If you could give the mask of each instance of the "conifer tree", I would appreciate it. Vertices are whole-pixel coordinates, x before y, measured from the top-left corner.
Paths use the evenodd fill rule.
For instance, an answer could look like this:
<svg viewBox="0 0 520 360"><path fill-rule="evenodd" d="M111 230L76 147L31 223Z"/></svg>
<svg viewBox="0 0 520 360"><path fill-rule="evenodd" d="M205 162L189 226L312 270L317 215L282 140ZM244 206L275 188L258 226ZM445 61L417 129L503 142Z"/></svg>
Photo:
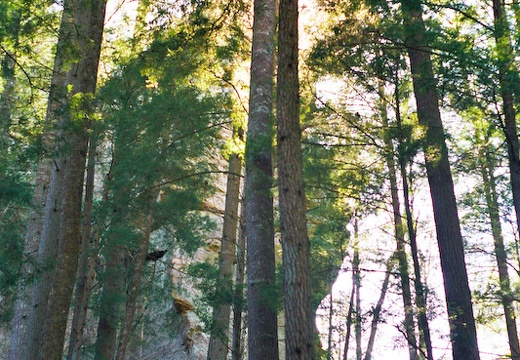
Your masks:
<svg viewBox="0 0 520 360"><path fill-rule="evenodd" d="M438 96L432 66L430 51L426 38L421 2L413 0L402 0L401 7L404 19L405 32L407 39L405 43L410 61L419 122L425 129L424 148L426 167L432 202L438 242L439 247L450 326L453 356L454 360L476 360L480 359L477 342L475 322L473 312L464 256L464 249L459 220L444 131L439 110Z"/></svg>
<svg viewBox="0 0 520 360"><path fill-rule="evenodd" d="M301 143L298 56L298 0L280 0L279 11L278 63L277 90L277 134L279 202L280 206L280 228L282 239L284 286L285 334L285 346L286 360L301 359L310 360L314 358L312 301L310 263L310 245L307 229L304 180L303 175Z"/></svg>
<svg viewBox="0 0 520 360"><path fill-rule="evenodd" d="M274 68L275 1L254 0L253 40L251 55L249 114L246 148L246 183L245 192L247 255L247 293L248 335L248 356L251 360L278 359L278 341L276 303L274 296L275 274L273 200L271 190L273 184L272 153L273 122L272 107Z"/></svg>

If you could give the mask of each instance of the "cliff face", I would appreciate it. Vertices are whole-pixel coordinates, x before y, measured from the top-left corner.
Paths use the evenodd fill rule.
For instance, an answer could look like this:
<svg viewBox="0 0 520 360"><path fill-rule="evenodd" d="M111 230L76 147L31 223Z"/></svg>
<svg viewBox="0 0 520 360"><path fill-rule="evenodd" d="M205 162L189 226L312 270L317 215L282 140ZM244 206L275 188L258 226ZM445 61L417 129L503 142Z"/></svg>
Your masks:
<svg viewBox="0 0 520 360"><path fill-rule="evenodd" d="M145 359L184 360L206 360L210 335L204 331L204 323L198 316L201 293L197 286L201 280L195 278L189 274L188 267L198 263L217 262L220 246L220 241L222 234L222 217L224 212L226 176L222 174L215 179L217 187L216 194L205 203L202 214L208 216L215 225L214 230L205 235L205 245L197 250L194 254L188 254L177 248L167 252L171 282L174 284L170 299L163 308L155 307L148 311L149 315L145 325L147 328L141 337L141 345L133 347L133 354ZM166 234L155 234L163 238Z"/></svg>

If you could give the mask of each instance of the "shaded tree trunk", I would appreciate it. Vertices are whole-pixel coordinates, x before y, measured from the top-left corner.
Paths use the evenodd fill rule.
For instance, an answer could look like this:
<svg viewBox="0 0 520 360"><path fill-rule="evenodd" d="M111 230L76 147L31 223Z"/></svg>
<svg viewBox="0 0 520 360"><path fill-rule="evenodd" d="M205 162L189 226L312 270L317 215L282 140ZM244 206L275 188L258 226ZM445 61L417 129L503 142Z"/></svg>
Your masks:
<svg viewBox="0 0 520 360"><path fill-rule="evenodd" d="M361 341L362 335L362 329L361 306L360 292L361 284L361 278L359 250L359 236L358 221L356 217L354 220L354 238L355 236L353 263L353 273L355 288L355 296L356 300L355 307L355 328L356 350L356 360L361 360L362 356L362 345Z"/></svg>
<svg viewBox="0 0 520 360"><path fill-rule="evenodd" d="M514 106L514 93L517 74L514 62L514 56L511 43L509 25L506 16L504 5L501 0L493 0L494 28L494 35L496 42L496 46L498 69L498 78L502 100L503 116L503 129L506 139L508 154L508 162L510 173L510 180L513 198L513 203L515 211L517 230L520 231L520 169L519 146L516 119L516 112Z"/></svg>
<svg viewBox="0 0 520 360"><path fill-rule="evenodd" d="M212 329L207 357L210 360L226 360L229 346L229 326L231 310L231 302L233 291L233 283L232 278L233 272L233 268L236 258L237 226L238 222L238 209L240 193L240 181L242 165L240 156L235 153L230 155L228 163L228 175L226 192L225 209L223 224L223 231L219 259L219 265L215 305L213 312Z"/></svg>
<svg viewBox="0 0 520 360"><path fill-rule="evenodd" d="M307 231L305 197L301 144L301 132L299 120L298 37L298 0L281 0L279 10L278 63L277 92L277 137L279 188L280 230L282 237L284 284L285 334L286 359L310 360L314 357L313 334L314 329L311 297L310 254L310 243Z"/></svg>
<svg viewBox="0 0 520 360"><path fill-rule="evenodd" d="M348 354L350 342L351 332L353 320L354 307L354 303L356 287L356 283L354 269L353 265L352 274L352 285L350 298L349 305L346 322L346 327L345 344L343 354L343 360L348 360Z"/></svg>
<svg viewBox="0 0 520 360"><path fill-rule="evenodd" d="M246 150L246 195L247 276L248 354L250 360L278 359L278 344L275 290L275 265L273 211L273 201L271 193L272 181L272 106L273 84L275 16L275 0L264 1L256 0L254 4L254 14L249 117Z"/></svg>
<svg viewBox="0 0 520 360"><path fill-rule="evenodd" d="M21 277L17 291L18 297L16 302L11 331L10 347L8 360L28 359L35 328L29 325L32 321L34 314L34 308L31 294L36 284L29 284L32 278L39 270L35 266L38 260L38 252L43 225L43 215L45 207L48 187L52 171L52 162L50 155L55 146L56 127L65 98L66 78L65 64L68 60L66 55L74 22L75 12L75 1L65 1L59 32L57 48L55 56L47 106L44 130L42 137L43 148L45 153L37 168L31 211L27 225L21 270L20 271Z"/></svg>
<svg viewBox="0 0 520 360"><path fill-rule="evenodd" d="M406 45L410 61L419 122L426 130L424 149L427 174L433 206L433 210L441 262L450 327L452 350L454 360L478 360L479 356L475 325L465 263L463 243L457 209L453 183L443 127L439 109L438 100L429 47L425 39L425 28L422 16L421 2L414 0L402 0L401 4L407 38Z"/></svg>
<svg viewBox="0 0 520 360"><path fill-rule="evenodd" d="M242 324L243 318L242 316L244 300L244 291L243 293L245 274L245 254L246 236L245 232L246 228L246 213L245 206L246 202L242 198L241 206L242 204L239 225L239 230L237 248L237 262L235 278L234 304L233 311L233 322L232 345L232 360L241 360L242 358L243 347L242 342Z"/></svg>
<svg viewBox="0 0 520 360"><path fill-rule="evenodd" d="M70 335L69 340L67 359L70 360L79 359L79 354L83 341L83 334L90 295L91 284L89 284L91 277L91 270L89 266L90 257L98 255L91 253L92 223L93 195L94 195L94 181L96 157L96 137L92 136L89 149L85 193L85 197L81 233L80 256L78 267L78 279L77 281Z"/></svg>
<svg viewBox="0 0 520 360"><path fill-rule="evenodd" d="M387 131L384 136L385 146L385 154L389 177L394 228L394 233L397 245L396 253L403 300L405 320L403 324L409 351L409 356L410 360L418 360L417 343L415 333L414 311L413 307L409 273L409 269L405 245L404 234L405 236L404 226L402 220L398 190L395 159L394 158L394 149L391 138L388 132L388 120L386 106L386 99L382 98L379 105L383 126ZM380 96L384 96L384 87L381 85L379 89Z"/></svg>
<svg viewBox="0 0 520 360"><path fill-rule="evenodd" d="M403 140L401 135L399 135L398 144L398 157L400 174L402 182L404 203L406 218L406 225L410 244L414 273L414 284L416 303L417 317L420 339L420 343L424 344L426 351L427 360L433 360L433 353L429 325L427 317L427 305L425 289L421 279L421 266L419 260L419 254L410 198L410 190L406 166L407 160L402 153ZM400 98L398 73L396 70L395 75L395 89L394 94L395 98L396 122L398 134L402 134L402 126L400 106Z"/></svg>
<svg viewBox="0 0 520 360"><path fill-rule="evenodd" d="M79 101L74 107L64 104L64 116L60 119L56 154L48 191L39 251L40 263L52 261L52 270L46 271L34 292L34 314L29 327L32 333L29 339L29 359L61 359L69 307L75 281L79 254L80 225L83 184L88 143L88 130L90 121L87 115L92 113L92 95L95 90L104 22L105 0L96 0L91 2L74 4L78 6L74 25L76 37L74 43L80 50L80 58L77 63L73 63L66 80L70 92L69 96L75 96ZM76 120L77 114L85 114L80 120Z"/></svg>
<svg viewBox="0 0 520 360"><path fill-rule="evenodd" d="M511 359L516 360L520 359L520 346L518 337L515 312L511 296L511 289L507 266L507 256L500 222L499 209L494 172L494 167L488 152L484 153L481 150L479 156L484 161L481 165L481 174L484 186L484 192L490 224L494 241L495 253L499 277L500 297L503 306L509 345L511 353Z"/></svg>

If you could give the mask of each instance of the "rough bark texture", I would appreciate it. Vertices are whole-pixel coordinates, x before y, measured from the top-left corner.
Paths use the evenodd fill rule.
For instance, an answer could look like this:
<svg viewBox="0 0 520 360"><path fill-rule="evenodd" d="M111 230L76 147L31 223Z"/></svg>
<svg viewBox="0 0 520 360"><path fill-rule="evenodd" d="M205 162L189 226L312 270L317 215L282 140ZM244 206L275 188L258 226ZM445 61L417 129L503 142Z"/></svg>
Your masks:
<svg viewBox="0 0 520 360"><path fill-rule="evenodd" d="M498 78L502 100L503 116L503 129L506 139L508 154L508 162L510 173L510 181L512 190L514 210L515 209L517 229L520 230L520 169L519 146L514 99L515 81L517 71L515 67L508 22L506 16L503 0L493 0L494 28L498 68Z"/></svg>
<svg viewBox="0 0 520 360"><path fill-rule="evenodd" d="M464 256L464 251L451 172L443 127L441 120L435 81L433 74L430 50L425 39L425 28L422 16L422 10L420 2L416 0L402 0L401 2L407 39L406 44L410 61L419 122L426 130L424 148L427 174L433 206L433 210L442 270L443 273L453 355L454 360L478 360L479 356L473 312Z"/></svg>
<svg viewBox="0 0 520 360"><path fill-rule="evenodd" d="M285 338L286 360L299 359L313 359L313 334L314 328L311 298L310 257L310 243L307 232L305 196L303 173L301 143L301 132L299 118L298 41L298 0L281 0L279 9L278 66L277 89L277 140L279 187L280 229L282 237L284 284Z"/></svg>
<svg viewBox="0 0 520 360"><path fill-rule="evenodd" d="M69 96L77 96L81 99L76 110L64 103L63 107L65 115L60 119L55 159L48 191L39 251L40 264L52 264L52 269L45 271L34 292L33 300L34 314L30 320L32 334L29 339L29 359L61 359L63 347L67 317L76 274L79 251L80 226L83 185L88 142L89 117L75 118L76 111L87 114L91 112L90 96L95 90L104 21L105 1L96 0L91 2L74 4L80 11L71 13L76 15L74 24L76 32L73 43L80 49L80 57L67 74L66 82L70 88Z"/></svg>
<svg viewBox="0 0 520 360"><path fill-rule="evenodd" d="M272 183L272 109L275 19L275 1L255 0L254 5L254 15L249 117L246 150L246 231L247 242L248 356L250 360L278 359L278 350L277 321L275 291L275 270L273 204L271 191Z"/></svg>
<svg viewBox="0 0 520 360"><path fill-rule="evenodd" d="M73 27L75 12L74 1L66 1L64 7L60 27L57 48L55 55L43 135L44 157L39 163L37 168L32 207L26 230L22 266L20 271L21 277L17 292L17 299L12 323L10 347L8 359L13 360L29 358L30 342L29 338L34 337L30 333L35 329L27 327L34 315L34 309L32 305L32 291L34 284L29 284L26 280L30 279L37 271L34 265L38 259L38 252L43 224L43 215L45 207L47 191L52 171L52 161L49 157L55 146L55 129L59 116L59 112L63 107L65 96L65 73L64 65L66 61L65 50L68 45Z"/></svg>
<svg viewBox="0 0 520 360"><path fill-rule="evenodd" d="M490 224L494 241L495 254L498 270L500 286L500 298L503 306L509 345L512 360L520 360L520 346L518 337L515 312L511 296L511 291L510 280L507 267L508 261L500 222L499 209L494 171L494 167L491 160L488 152L484 154L481 151L480 156L484 163L481 166L481 173L484 186L484 192Z"/></svg>
<svg viewBox="0 0 520 360"><path fill-rule="evenodd" d="M240 193L240 181L242 165L240 156L235 153L230 155L228 163L228 175L226 191L225 210L223 225L223 233L219 257L219 267L216 300L216 305L213 310L212 330L207 357L210 360L226 360L229 346L229 327L231 308L230 296L233 292L233 280L232 282L233 269L236 258L236 249L239 199Z"/></svg>

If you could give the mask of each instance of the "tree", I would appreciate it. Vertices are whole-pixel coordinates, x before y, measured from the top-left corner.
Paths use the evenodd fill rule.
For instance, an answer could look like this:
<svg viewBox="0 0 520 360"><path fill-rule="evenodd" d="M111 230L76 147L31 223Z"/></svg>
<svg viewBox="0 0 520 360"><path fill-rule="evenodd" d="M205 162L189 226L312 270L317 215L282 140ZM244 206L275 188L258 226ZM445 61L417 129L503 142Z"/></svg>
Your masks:
<svg viewBox="0 0 520 360"><path fill-rule="evenodd" d="M254 7L253 40L251 58L249 113L246 148L246 181L245 192L247 255L247 295L248 331L248 356L251 360L278 359L278 346L276 300L274 295L275 276L273 201L271 191L273 178L272 171L272 110L275 20L275 0L263 1L255 0Z"/></svg>
<svg viewBox="0 0 520 360"><path fill-rule="evenodd" d="M314 350L313 335L314 331L311 298L310 253L310 244L307 232L305 194L302 164L300 117L298 57L298 0L281 0L279 7L278 68L277 85L277 130L278 176L280 215L280 228L282 239L284 286L285 329L286 359L312 359Z"/></svg>
<svg viewBox="0 0 520 360"><path fill-rule="evenodd" d="M219 265L215 304L213 311L212 329L208 352L208 360L219 359L226 360L228 351L229 325L231 310L231 302L233 291L233 283L232 279L233 271L233 267L236 257L237 230L238 220L238 209L240 194L240 180L242 167L240 154L234 152L229 156L228 165L228 176L226 190L225 210L223 224L223 229L220 252L219 253ZM232 137L232 141L242 141L239 134L243 134L243 129L234 129Z"/></svg>
<svg viewBox="0 0 520 360"><path fill-rule="evenodd" d="M410 61L419 122L425 129L424 145L425 163L432 201L438 243L444 280L445 292L450 325L450 331L453 356L455 360L467 359L475 360L479 359L475 322L473 312L464 256L464 250L458 215L453 183L446 144L444 131L439 110L438 98L432 66L430 51L426 38L422 12L422 5L416 0L402 0L401 5L407 39L405 43Z"/></svg>
<svg viewBox="0 0 520 360"><path fill-rule="evenodd" d="M27 329L33 334L28 336L29 343L22 345L28 347L28 357L36 359L57 359L61 357L69 305L74 285L78 259L83 182L88 142L88 132L89 124L92 120L92 95L95 91L105 12L105 1L96 1L86 3L65 3L62 23L70 30L72 19L77 32L72 41L79 50L79 57L72 65L65 82L70 92L66 97L58 97L57 103L48 102L57 108L50 107L50 111L60 109L62 116L59 121L56 145L56 155L48 190L39 251L40 264L56 260L55 266L43 275L45 280L38 283L34 291L33 300L34 314L29 317L30 324ZM85 11L78 12L78 6L85 6ZM60 79L57 86L64 86ZM64 96L64 88L59 92Z"/></svg>

